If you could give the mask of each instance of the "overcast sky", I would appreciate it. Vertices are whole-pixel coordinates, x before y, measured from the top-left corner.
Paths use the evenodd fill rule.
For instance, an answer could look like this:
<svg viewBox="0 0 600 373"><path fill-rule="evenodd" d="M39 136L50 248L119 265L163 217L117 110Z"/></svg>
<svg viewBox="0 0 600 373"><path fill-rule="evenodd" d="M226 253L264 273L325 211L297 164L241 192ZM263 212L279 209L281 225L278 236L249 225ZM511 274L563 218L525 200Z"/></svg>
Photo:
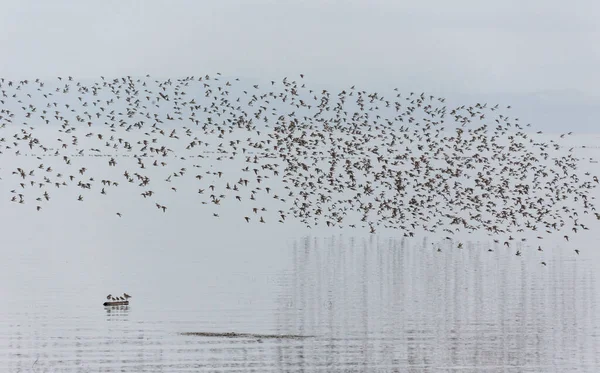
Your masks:
<svg viewBox="0 0 600 373"><path fill-rule="evenodd" d="M485 99L492 97L510 101L517 110L522 110L521 99L536 101L526 105L534 112L532 120L556 120L555 127L570 118L589 131L595 125L600 98L600 25L600 2L595 0L567 2L552 0L513 0L347 1L308 0L304 1L201 0L29 1L2 1L0 5L0 75L13 78L52 77L68 74L79 78L150 74L158 78L219 73L266 81L304 73L310 81L319 84L345 87L353 84L376 90L398 87L406 91L425 91L458 98L471 97ZM527 117L527 110L518 112Z"/></svg>

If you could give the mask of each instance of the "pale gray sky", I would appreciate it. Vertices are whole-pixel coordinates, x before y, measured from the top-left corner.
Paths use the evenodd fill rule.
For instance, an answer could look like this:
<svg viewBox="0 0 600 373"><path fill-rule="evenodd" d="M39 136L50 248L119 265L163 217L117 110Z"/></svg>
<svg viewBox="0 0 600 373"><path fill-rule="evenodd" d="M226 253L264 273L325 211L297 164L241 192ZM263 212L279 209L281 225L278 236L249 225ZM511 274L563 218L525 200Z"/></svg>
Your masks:
<svg viewBox="0 0 600 373"><path fill-rule="evenodd" d="M184 0L23 1L2 1L0 5L0 76L16 78L49 77L72 75L79 78L150 74L157 77L210 74L215 72L265 81L303 73L315 84L342 86L356 85L376 90L398 87L406 91L425 91L452 97L474 97L476 101L498 96L520 111L519 100L525 95L537 108L531 121L541 120L538 114L558 120L551 127L559 126L570 118L585 130L594 130L600 99L600 47L600 1L590 0L569 2L550 0L514 0L344 1L313 0L293 1L220 0L216 1Z"/></svg>

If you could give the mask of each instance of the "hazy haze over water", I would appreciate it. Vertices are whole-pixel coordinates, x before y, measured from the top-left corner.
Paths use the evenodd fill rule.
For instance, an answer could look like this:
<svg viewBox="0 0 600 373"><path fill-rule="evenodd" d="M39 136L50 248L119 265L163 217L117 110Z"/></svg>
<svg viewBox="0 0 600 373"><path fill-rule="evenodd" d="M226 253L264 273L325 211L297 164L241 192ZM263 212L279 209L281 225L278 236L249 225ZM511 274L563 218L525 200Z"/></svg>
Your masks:
<svg viewBox="0 0 600 373"><path fill-rule="evenodd" d="M165 183L153 187L169 210L164 213L140 196L138 186L126 183L102 196L81 191L86 201L79 203L73 187L52 189L52 199L36 212L35 194L28 194L24 205L8 202L20 178L10 173L18 167L37 170L39 162L63 172L58 161L39 153L17 156L7 147L23 127L20 120L0 136L8 139L0 155L0 259L0 372L159 372L196 371L401 372L600 372L600 361L597 274L600 270L599 237L594 225L566 241L561 237L543 240L544 252L538 252L535 233L508 249L480 233L458 235L444 242L441 232L404 239L401 232L379 227L375 236L362 229L317 227L310 229L292 219L277 224L279 201L264 200L266 224L245 223L236 201L204 205L184 196L196 195L196 185L180 183L175 194ZM337 92L352 86L371 92L414 92L446 98L446 106L485 104L513 107L507 115L519 118L540 141L556 140L580 160L578 173L598 174L600 54L595 46L600 38L600 1L584 0L572 3L557 0L503 1L323 1L290 2L222 0L215 2L188 0L24 1L0 3L0 51L0 77L13 81L72 77L86 82L127 76L160 79L210 75L268 88L271 81L302 79L309 87ZM178 168L202 161L206 172L239 164L214 162L215 153L201 160L168 158L169 167L144 172L158 181ZM87 177L117 179L103 157L71 155L72 169L89 166ZM119 296L123 291L133 295L130 306L110 308L101 306L109 292ZM34 135L59 148L55 128L36 126ZM21 90L18 98L0 106L23 115ZM246 333L239 337L182 335L186 332ZM136 160L118 154L120 166ZM79 148L88 148L81 128ZM556 133L576 132L560 141ZM308 338L270 338L274 336L301 335ZM137 134L118 134L135 142Z"/></svg>

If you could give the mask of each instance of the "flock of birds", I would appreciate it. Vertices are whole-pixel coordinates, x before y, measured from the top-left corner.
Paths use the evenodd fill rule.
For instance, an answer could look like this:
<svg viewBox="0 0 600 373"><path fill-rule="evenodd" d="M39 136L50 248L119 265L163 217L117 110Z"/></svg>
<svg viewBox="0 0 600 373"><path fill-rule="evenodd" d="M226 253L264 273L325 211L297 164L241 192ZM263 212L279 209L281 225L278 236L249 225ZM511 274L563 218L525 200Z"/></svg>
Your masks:
<svg viewBox="0 0 600 373"><path fill-rule="evenodd" d="M118 296L116 297L111 294L108 294L105 298L109 301L115 302L122 301L127 301L132 297L126 293L122 293L124 294L122 296Z"/></svg>
<svg viewBox="0 0 600 373"><path fill-rule="evenodd" d="M198 206L209 205L214 218L219 218L219 206L238 203L238 223L282 223L293 217L307 226L362 227L372 233L383 227L411 237L418 231L442 233L449 241L458 232L486 231L507 248L531 231L540 240L559 231L568 242L570 235L588 229L582 216L589 214L600 220L590 192L598 185L598 176L577 173L578 159L554 140L543 141L517 119L505 114L510 107L480 103L447 108L444 98L410 92L402 95L397 88L388 96L351 87L338 92L308 88L303 76L260 85L215 75L161 80L130 76L86 82L67 77L45 82L40 79L15 81L0 79L0 159L10 156L35 156L36 168L9 163L10 173L0 183L14 183L9 201L42 210L56 189L68 188L74 201L83 202L95 195L106 196L124 185L163 213L169 212L169 202L183 190L193 190ZM105 160L106 178L98 178L101 166L81 159L92 156ZM121 210L115 213L119 219L125 215Z"/></svg>

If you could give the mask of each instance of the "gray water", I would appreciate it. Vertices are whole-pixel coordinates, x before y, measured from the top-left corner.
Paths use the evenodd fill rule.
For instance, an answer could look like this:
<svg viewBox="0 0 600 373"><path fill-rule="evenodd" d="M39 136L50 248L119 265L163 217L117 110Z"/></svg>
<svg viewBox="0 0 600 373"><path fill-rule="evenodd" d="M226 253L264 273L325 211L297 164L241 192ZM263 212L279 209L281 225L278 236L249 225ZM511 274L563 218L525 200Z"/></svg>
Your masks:
<svg viewBox="0 0 600 373"><path fill-rule="evenodd" d="M310 236L295 238L269 246L267 237L219 245L153 246L151 232L145 245L93 248L93 244L60 248L44 246L42 238L24 248L2 245L0 345L0 370L8 372L161 372L196 371L403 372L600 372L596 271L598 262L560 247L543 252L547 266L541 265L538 253L530 249L521 258L499 247L488 253L488 243L468 243L462 250L445 247L438 253L427 240L405 240L380 237ZM132 294L131 305L105 309L102 305L107 292ZM182 335L187 332L249 333L240 337ZM284 338L291 334L308 338Z"/></svg>

